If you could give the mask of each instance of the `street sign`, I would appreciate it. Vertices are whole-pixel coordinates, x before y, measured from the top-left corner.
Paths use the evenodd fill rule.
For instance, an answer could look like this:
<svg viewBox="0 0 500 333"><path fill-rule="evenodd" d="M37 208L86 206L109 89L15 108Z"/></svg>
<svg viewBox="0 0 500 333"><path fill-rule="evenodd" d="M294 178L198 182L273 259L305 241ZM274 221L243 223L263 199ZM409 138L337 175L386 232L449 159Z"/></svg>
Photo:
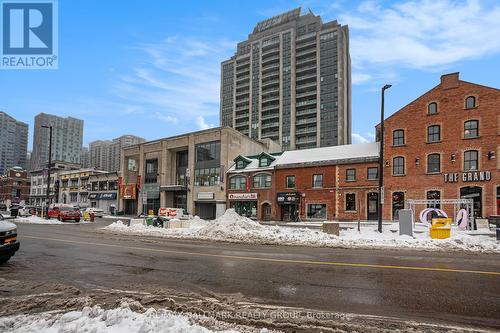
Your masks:
<svg viewBox="0 0 500 333"><path fill-rule="evenodd" d="M147 200L148 196L147 197L147 192L143 192L142 198L143 200L142 199L143 204L147 204Z"/></svg>

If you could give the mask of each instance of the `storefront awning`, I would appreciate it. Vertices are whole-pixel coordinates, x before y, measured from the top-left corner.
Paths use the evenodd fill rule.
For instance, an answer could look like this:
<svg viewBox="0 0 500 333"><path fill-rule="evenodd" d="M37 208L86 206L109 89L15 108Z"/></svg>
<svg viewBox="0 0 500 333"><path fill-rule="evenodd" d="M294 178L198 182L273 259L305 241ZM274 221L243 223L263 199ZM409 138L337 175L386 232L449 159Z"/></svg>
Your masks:
<svg viewBox="0 0 500 333"><path fill-rule="evenodd" d="M160 186L160 191L170 192L179 191L186 191L186 187L182 185L163 185L165 186Z"/></svg>
<svg viewBox="0 0 500 333"><path fill-rule="evenodd" d="M110 193L91 193L88 195L88 199L97 200L115 200L117 197L117 193L112 192Z"/></svg>

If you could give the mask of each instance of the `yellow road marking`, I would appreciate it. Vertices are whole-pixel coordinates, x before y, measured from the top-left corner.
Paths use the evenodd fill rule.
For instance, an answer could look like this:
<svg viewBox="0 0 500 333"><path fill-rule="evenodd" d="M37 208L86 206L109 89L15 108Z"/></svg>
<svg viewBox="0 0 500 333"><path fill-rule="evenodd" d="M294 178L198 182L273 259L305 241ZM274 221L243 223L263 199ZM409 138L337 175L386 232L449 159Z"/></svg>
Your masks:
<svg viewBox="0 0 500 333"><path fill-rule="evenodd" d="M320 261L316 261L289 259L268 258L217 254L203 253L184 251L169 250L149 248L100 243L67 240L54 238L30 236L24 235L21 238L27 238L51 241L73 244L90 245L119 248L155 252L177 254L193 256L198 256L245 260L254 261L273 262L297 264L322 265L333 266L360 267L368 268L389 269L424 271L462 273L466 273L488 275L500 276L500 272L472 270L427 267L409 266L387 265L355 263L342 262Z"/></svg>

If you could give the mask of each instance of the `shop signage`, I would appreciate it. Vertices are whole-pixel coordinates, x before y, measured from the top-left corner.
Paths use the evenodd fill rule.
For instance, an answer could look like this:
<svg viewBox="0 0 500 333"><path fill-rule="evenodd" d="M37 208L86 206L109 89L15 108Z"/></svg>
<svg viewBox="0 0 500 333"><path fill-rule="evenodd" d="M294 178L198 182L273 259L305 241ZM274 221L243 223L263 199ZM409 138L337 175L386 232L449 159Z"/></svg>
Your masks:
<svg viewBox="0 0 500 333"><path fill-rule="evenodd" d="M300 200L300 193L296 192L280 192L278 193L277 194L277 202L281 204L294 204L299 202Z"/></svg>
<svg viewBox="0 0 500 333"><path fill-rule="evenodd" d="M144 191L148 193L148 198L151 199L159 199L160 187L157 183L154 184L144 184L142 187L142 191Z"/></svg>
<svg viewBox="0 0 500 333"><path fill-rule="evenodd" d="M120 186L120 198L123 199L136 199L136 184L127 184Z"/></svg>
<svg viewBox="0 0 500 333"><path fill-rule="evenodd" d="M228 196L229 200L257 200L257 193L230 193Z"/></svg>
<svg viewBox="0 0 500 333"><path fill-rule="evenodd" d="M444 176L444 182L447 183L456 183L460 180L463 182L473 182L490 181L491 179L491 172L489 171L476 171L472 172L454 173L445 173Z"/></svg>
<svg viewBox="0 0 500 333"><path fill-rule="evenodd" d="M116 199L116 193L100 193L97 198L101 200L112 200Z"/></svg>
<svg viewBox="0 0 500 333"><path fill-rule="evenodd" d="M96 193L91 193L88 195L88 199L96 199L98 194Z"/></svg>
<svg viewBox="0 0 500 333"><path fill-rule="evenodd" d="M214 198L214 193L212 192L199 192L197 198L200 200L213 200Z"/></svg>

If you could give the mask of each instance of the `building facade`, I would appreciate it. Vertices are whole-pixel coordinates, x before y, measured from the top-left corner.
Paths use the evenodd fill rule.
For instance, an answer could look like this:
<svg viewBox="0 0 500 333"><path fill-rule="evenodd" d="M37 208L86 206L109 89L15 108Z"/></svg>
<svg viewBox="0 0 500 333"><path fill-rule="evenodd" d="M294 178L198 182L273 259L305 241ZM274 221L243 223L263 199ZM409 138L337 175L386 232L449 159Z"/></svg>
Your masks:
<svg viewBox="0 0 500 333"><path fill-rule="evenodd" d="M41 126L52 126L52 161L61 161L71 163L80 163L83 135L83 120L70 117L65 118L40 112L35 118L32 155L31 156L31 170L38 170L44 168L48 162L49 146L49 129Z"/></svg>
<svg viewBox="0 0 500 333"><path fill-rule="evenodd" d="M221 125L232 127L254 139L269 138L280 143L284 150L288 150L349 144L351 140L351 68L349 50L349 35L347 26L342 26L336 21L324 22L310 11L303 16L298 8L258 23L246 41L238 43L236 54L221 64L221 82L220 113Z"/></svg>
<svg viewBox="0 0 500 333"><path fill-rule="evenodd" d="M118 209L126 214L135 214L152 211L156 213L159 207L168 207L183 208L186 212L210 219L220 216L225 210L226 206L225 189L225 172L238 154L253 154L264 151L279 151L280 147L270 140L260 141L253 140L233 129L220 127L152 141L124 148L121 157L122 175L119 180L119 205Z"/></svg>
<svg viewBox="0 0 500 333"><path fill-rule="evenodd" d="M17 203L24 204L28 202L30 191L30 179L28 175L27 171L19 167L13 167L8 170L4 175L0 176L0 203L4 204L8 207L13 203Z"/></svg>
<svg viewBox="0 0 500 333"><path fill-rule="evenodd" d="M46 204L47 182L47 167L36 170L32 170L30 173L31 182L30 187L30 204L39 207ZM80 168L79 164L60 161L52 161L49 188L50 186L49 199L49 203L59 203L59 186L60 188L59 174L64 171L71 170L76 170Z"/></svg>
<svg viewBox="0 0 500 333"><path fill-rule="evenodd" d="M397 218L397 210L405 206L405 202L409 199L423 200L428 199L474 199L474 216L479 217L500 214L500 161L498 157L500 153L500 90L460 80L458 72L442 76L439 84L386 119L384 135L385 195L384 218ZM443 207L449 211L453 212L452 207Z"/></svg>
<svg viewBox="0 0 500 333"><path fill-rule="evenodd" d="M129 135L124 135L112 140L100 140L89 143L90 157L90 165L94 168L110 172L118 172L120 169L120 161L122 149L128 146L139 144L145 142L145 139L137 136Z"/></svg>
<svg viewBox="0 0 500 333"><path fill-rule="evenodd" d="M82 208L90 207L89 196L91 189L90 177L95 174L105 173L104 171L89 169L79 169L75 170L63 171L58 173L59 193L59 203L68 204Z"/></svg>
<svg viewBox="0 0 500 333"><path fill-rule="evenodd" d="M107 214L112 214L116 213L118 205L117 201L118 195L118 184L119 174L116 172L108 172L104 173L93 173L89 178L90 189L88 195L89 206L102 209Z"/></svg>
<svg viewBox="0 0 500 333"><path fill-rule="evenodd" d="M26 169L27 167L26 162L28 138L28 124L18 121L4 112L0 111L0 175L6 173L9 169L17 166Z"/></svg>
<svg viewBox="0 0 500 333"><path fill-rule="evenodd" d="M90 152L88 147L82 147L80 161L81 168L90 168L91 163L90 162Z"/></svg>

